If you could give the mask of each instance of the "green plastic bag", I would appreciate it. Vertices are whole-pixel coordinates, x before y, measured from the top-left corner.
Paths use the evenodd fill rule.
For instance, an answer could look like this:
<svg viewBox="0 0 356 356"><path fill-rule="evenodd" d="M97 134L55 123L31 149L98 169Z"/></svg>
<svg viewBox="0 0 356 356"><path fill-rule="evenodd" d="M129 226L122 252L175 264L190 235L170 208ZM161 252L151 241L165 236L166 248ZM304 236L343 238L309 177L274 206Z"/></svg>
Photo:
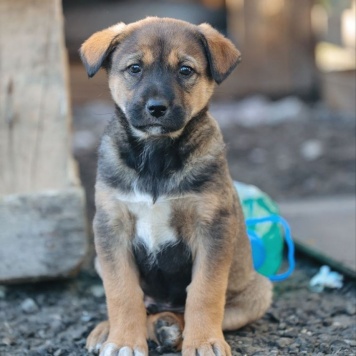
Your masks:
<svg viewBox="0 0 356 356"><path fill-rule="evenodd" d="M254 265L257 271L261 274L267 276L271 276L276 274L282 264L284 240L283 231L277 222L266 222L264 223L247 226L249 236L257 236L261 239L264 247L265 254L265 258L262 259L256 258L256 252L254 247L252 253L253 253ZM233 182L238 193L242 206L245 219L256 218L261 218L273 215L279 215L279 210L275 202L267 195L258 188L252 185L248 185L240 182Z"/></svg>

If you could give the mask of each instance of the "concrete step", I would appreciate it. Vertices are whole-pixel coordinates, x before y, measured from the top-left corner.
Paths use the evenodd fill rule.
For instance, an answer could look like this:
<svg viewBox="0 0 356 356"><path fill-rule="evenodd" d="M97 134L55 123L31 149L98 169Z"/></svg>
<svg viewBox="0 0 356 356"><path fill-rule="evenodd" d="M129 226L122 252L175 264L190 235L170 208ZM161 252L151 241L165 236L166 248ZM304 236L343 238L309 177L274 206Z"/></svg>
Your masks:
<svg viewBox="0 0 356 356"><path fill-rule="evenodd" d="M282 216L286 218L291 227L293 236L297 249L306 253L317 259L321 262L341 271L353 277L356 277L356 230L355 226L356 206L355 196L334 196L327 197L284 202L279 203Z"/></svg>

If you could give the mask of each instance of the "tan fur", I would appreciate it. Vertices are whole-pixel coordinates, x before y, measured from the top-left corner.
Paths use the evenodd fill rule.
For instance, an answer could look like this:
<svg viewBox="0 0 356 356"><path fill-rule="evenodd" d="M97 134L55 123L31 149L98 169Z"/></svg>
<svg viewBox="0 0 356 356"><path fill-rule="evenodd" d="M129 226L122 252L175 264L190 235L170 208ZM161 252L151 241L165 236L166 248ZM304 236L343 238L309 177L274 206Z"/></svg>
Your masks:
<svg viewBox="0 0 356 356"><path fill-rule="evenodd" d="M103 321L96 325L96 326L91 332L87 338L86 343L86 348L87 348L89 352L99 352L103 344L104 344L108 337L110 329L110 326L108 321Z"/></svg>
<svg viewBox="0 0 356 356"><path fill-rule="evenodd" d="M223 336L223 330L233 330L261 317L271 303L271 284L267 279L259 275L253 270L250 244L247 237L241 207L228 170L222 136L217 124L204 110L212 94L215 84L222 82L239 61L240 54L230 41L206 24L196 26L177 20L153 18L148 18L128 25L120 24L95 34L82 45L81 54L89 75L94 75L110 54L111 67L107 67L110 88L113 99L128 121L124 123L114 121L109 131L105 133L101 145L101 167L106 173L99 173L96 188L96 214L94 225L96 248L107 298L109 322L100 323L88 337L87 344L88 349L101 348L101 356L128 354L138 356L147 355L146 337L158 342L157 334L159 325L167 323L172 336L166 340L173 343L176 349L182 348L182 356L209 355L230 356L231 351ZM133 257L133 246L141 242L153 253L166 243L174 243L181 237L190 249L193 261L192 281L188 287L184 316L168 312L146 316L140 273ZM145 102L141 100L137 78L128 71L129 66L139 64L144 70L162 59L161 41L157 41L157 36L165 37L164 70L177 74L182 65L193 68L193 73L184 80L184 87L171 79L174 104L184 109L185 114L183 126L169 133L161 133L161 127L152 127L147 132L132 126L128 117L128 109L134 101L144 107ZM169 136L170 140L184 135L187 149L191 151L183 166L165 179L163 191L154 198L150 194L140 191L138 183L141 178L136 170L125 163L125 155L120 153L128 134L125 125L129 125L133 135L143 142ZM201 191L192 189L180 191L176 188L190 183L187 177L192 180L210 166L213 178L207 179ZM151 78L149 88L160 94L166 76ZM114 179L105 178L105 174L111 174L114 169ZM116 180L120 180L118 187L112 187ZM184 329L184 340L180 332ZM143 150L141 155L150 154Z"/></svg>
<svg viewBox="0 0 356 356"><path fill-rule="evenodd" d="M199 27L204 35L207 41L210 50L214 59L214 68L219 74L227 72L236 60L238 57L237 63L241 62L241 54L233 45L230 41L225 38L222 38L221 34L214 29L208 24L200 24Z"/></svg>
<svg viewBox="0 0 356 356"><path fill-rule="evenodd" d="M220 261L219 265L212 270L210 261L203 245L198 250L194 269L193 280L191 284L188 288L188 295L186 303L184 339L183 346L187 351L192 350L196 350L200 351L206 344L219 345L226 349L230 348L224 341L222 333L222 323L224 312L225 296L222 291L226 291L227 285L227 278L231 261L231 255L225 253L225 259Z"/></svg>
<svg viewBox="0 0 356 356"><path fill-rule="evenodd" d="M86 41L82 45L80 50L82 55L86 60L89 66L95 66L100 60L109 47L112 42L115 38L118 35L122 32L126 25L123 23L119 23L106 29L98 32L94 34Z"/></svg>
<svg viewBox="0 0 356 356"><path fill-rule="evenodd" d="M113 230L113 236L121 236L117 241L108 241L112 246L109 257L103 250L100 243L96 243L96 247L104 286L106 292L108 313L111 327L108 337L109 342L119 346L128 346L134 349L138 349L145 353L147 352L147 347L146 340L147 336L145 327L146 317L146 311L143 302L143 293L139 286L139 279L137 271L130 252L127 247L132 234L134 220L126 208L121 204L114 201L108 193L97 188L96 200L97 202L97 207L107 214L108 222L112 228L117 229L116 234ZM96 223L94 223L94 232L97 240L101 234ZM121 219L125 219L127 224L123 224Z"/></svg>

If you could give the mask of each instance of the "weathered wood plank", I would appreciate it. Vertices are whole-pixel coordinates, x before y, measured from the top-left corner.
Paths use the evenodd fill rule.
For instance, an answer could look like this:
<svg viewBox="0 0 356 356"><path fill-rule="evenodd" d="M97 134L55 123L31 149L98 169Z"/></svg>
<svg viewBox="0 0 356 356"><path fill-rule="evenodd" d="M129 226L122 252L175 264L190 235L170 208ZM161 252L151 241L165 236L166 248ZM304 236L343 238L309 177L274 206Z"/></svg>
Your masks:
<svg viewBox="0 0 356 356"><path fill-rule="evenodd" d="M63 23L60 0L1 0L0 5L0 166L0 195L14 193L31 193L45 189L62 189L69 184L68 172L69 156L69 102L67 92L67 79L63 32Z"/></svg>
<svg viewBox="0 0 356 356"><path fill-rule="evenodd" d="M86 255L88 245L84 195L80 185L70 147L70 114L68 92L67 61L63 35L63 21L60 0L0 0L0 262L0 283L45 279L67 276L76 271Z"/></svg>
<svg viewBox="0 0 356 356"><path fill-rule="evenodd" d="M42 193L30 194L10 195L0 198L0 225L1 229L0 246L0 283L14 282L45 279L68 276L77 271L87 251L88 246L84 212L84 194L81 188L69 188L61 191L47 191Z"/></svg>
<svg viewBox="0 0 356 356"><path fill-rule="evenodd" d="M353 277L356 277L356 243L355 239L356 231L355 221L356 207L355 197L345 196L336 196L332 197L326 197L284 202L279 204L282 216L286 218L290 224L292 232L297 248L322 262L327 264Z"/></svg>
<svg viewBox="0 0 356 356"><path fill-rule="evenodd" d="M242 62L239 67L216 91L216 96L224 99L247 95L253 93L261 93L273 96L283 96L291 94L302 94L306 95L312 93L315 80L314 49L313 35L310 22L311 0L290 1L278 0L271 1L259 0L226 0L228 12L228 26L229 34L233 39L242 53Z"/></svg>

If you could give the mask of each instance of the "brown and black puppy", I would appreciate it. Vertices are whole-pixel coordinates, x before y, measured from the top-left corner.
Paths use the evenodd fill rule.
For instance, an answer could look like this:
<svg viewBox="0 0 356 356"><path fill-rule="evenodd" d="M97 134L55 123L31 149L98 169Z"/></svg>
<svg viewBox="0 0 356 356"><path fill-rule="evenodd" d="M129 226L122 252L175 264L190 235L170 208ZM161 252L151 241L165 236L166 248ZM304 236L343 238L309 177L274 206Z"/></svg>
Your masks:
<svg viewBox="0 0 356 356"><path fill-rule="evenodd" d="M149 18L127 25L121 23L92 35L81 47L81 56L89 76L93 76L102 67L106 67L111 93L116 105L116 115L107 127L100 146L96 188L95 244L106 294L109 320L98 325L87 338L88 350L100 351L101 356L148 355L147 338L158 342L161 351L182 349L183 356L208 355L231 355L230 347L224 340L223 331L236 329L263 316L271 301L271 283L253 270L250 247L239 202L228 170L222 136L217 124L208 112L208 103L216 83L222 82L240 61L240 54L230 41L206 24L197 26L181 21L164 18Z"/></svg>

